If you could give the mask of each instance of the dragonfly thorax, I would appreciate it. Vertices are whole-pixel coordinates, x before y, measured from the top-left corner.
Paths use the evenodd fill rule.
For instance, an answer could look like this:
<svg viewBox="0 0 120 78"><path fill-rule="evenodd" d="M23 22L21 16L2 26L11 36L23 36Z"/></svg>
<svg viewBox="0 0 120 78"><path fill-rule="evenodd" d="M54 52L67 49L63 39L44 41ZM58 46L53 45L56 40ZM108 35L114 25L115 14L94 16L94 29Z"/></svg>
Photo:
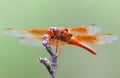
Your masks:
<svg viewBox="0 0 120 78"><path fill-rule="evenodd" d="M64 28L60 27L62 28L52 27L50 27L48 30L49 36L50 34L51 39L57 39L62 41L66 41L70 39L72 35L68 30L69 29Z"/></svg>

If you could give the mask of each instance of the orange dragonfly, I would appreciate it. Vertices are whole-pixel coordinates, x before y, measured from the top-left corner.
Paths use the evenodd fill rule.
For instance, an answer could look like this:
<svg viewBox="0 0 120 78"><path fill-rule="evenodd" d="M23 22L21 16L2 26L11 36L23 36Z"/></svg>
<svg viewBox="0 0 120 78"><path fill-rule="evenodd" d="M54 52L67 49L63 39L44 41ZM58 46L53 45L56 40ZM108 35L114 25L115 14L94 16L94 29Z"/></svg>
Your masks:
<svg viewBox="0 0 120 78"><path fill-rule="evenodd" d="M36 46L40 47L41 46L41 42L43 38L44 35L47 34L49 39L49 41L52 46L56 46L56 51L60 48L58 47L68 44L75 45L83 48L87 50L93 54L97 54L97 51L92 48L85 43L92 44L100 44L111 43L113 41L118 40L118 37L115 36L111 34L95 34L100 31L100 28L94 24L89 24L91 25L81 26L76 26L67 28L61 27L57 27L41 28L6 28L5 30L5 34L12 36L18 37L19 38L19 42L23 44Z"/></svg>

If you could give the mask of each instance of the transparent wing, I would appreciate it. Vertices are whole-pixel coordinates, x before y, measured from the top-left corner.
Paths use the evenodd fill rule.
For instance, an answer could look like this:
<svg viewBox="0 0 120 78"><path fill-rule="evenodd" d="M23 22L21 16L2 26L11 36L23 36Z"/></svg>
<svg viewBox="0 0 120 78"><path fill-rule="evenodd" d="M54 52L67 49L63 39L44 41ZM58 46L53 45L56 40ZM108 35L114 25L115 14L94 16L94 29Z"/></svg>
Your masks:
<svg viewBox="0 0 120 78"><path fill-rule="evenodd" d="M77 26L68 28L70 31L75 32L79 32L81 34L97 34L95 33L100 32L101 29L97 26L94 24L89 24L91 25L81 26Z"/></svg>
<svg viewBox="0 0 120 78"><path fill-rule="evenodd" d="M57 39L51 39L49 40L51 45L55 46L57 42ZM69 43L62 41L61 40L59 45L62 46L63 46Z"/></svg>
<svg viewBox="0 0 120 78"><path fill-rule="evenodd" d="M21 37L19 40L20 43L26 45L30 46L41 47L42 45L43 38L42 40L42 38L44 37ZM49 39L51 45L54 46L56 45L57 41L56 39ZM60 42L60 46L66 45L68 43L61 41Z"/></svg>
<svg viewBox="0 0 120 78"><path fill-rule="evenodd" d="M118 40L118 37L114 35L110 34L106 35L104 35L102 36L98 35L99 43L100 44L110 43L116 40Z"/></svg>
<svg viewBox="0 0 120 78"><path fill-rule="evenodd" d="M23 37L36 36L41 36L45 34L48 34L48 32L47 28L9 28L5 29L5 34L8 35L16 37Z"/></svg>
<svg viewBox="0 0 120 78"><path fill-rule="evenodd" d="M26 45L30 46L41 47L42 45L42 43L41 38L29 37L21 37L19 40L20 43Z"/></svg>
<svg viewBox="0 0 120 78"><path fill-rule="evenodd" d="M95 35L73 35L77 37L76 38L82 42L88 43L91 44L101 44L110 43L116 40L118 40L118 37L111 34L99 34Z"/></svg>

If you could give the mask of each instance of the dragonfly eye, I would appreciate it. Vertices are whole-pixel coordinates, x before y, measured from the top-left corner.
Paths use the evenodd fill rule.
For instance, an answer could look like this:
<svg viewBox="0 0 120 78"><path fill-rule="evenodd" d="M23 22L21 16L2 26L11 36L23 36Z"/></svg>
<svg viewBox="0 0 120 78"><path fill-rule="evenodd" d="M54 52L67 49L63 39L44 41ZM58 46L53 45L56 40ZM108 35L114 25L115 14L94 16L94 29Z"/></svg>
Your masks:
<svg viewBox="0 0 120 78"><path fill-rule="evenodd" d="M50 36L54 36L54 32L52 28L50 28L49 27L48 32Z"/></svg>
<svg viewBox="0 0 120 78"><path fill-rule="evenodd" d="M52 37L52 36L56 36L57 32L58 32L58 28L56 27L50 27L48 30L49 35Z"/></svg>

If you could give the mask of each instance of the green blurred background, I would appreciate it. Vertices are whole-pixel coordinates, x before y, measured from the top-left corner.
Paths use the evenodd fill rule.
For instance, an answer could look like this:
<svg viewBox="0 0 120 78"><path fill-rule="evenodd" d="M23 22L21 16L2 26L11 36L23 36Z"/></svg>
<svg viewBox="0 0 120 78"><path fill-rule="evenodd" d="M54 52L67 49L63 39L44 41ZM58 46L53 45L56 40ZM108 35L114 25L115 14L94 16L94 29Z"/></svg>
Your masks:
<svg viewBox="0 0 120 78"><path fill-rule="evenodd" d="M36 61L39 56L44 57L50 58L50 57L47 53L44 48L40 48L36 47L26 46L19 44L16 38L14 38L7 36L3 34L3 30L6 28L22 28L20 27L29 28L37 28L54 26L58 26L69 27L78 25L95 24L96 24L101 27L102 31L102 33L111 33L120 36L120 0L0 0L0 78L50 78L48 72L45 67L41 64ZM120 41L119 40L110 44L100 45L89 45L91 46L99 52L99 55L95 56L89 53L85 50L75 46L68 46L62 47L62 53L59 57L58 59L58 63L57 78L120 78L120 55L119 49L120 49L119 45Z"/></svg>

